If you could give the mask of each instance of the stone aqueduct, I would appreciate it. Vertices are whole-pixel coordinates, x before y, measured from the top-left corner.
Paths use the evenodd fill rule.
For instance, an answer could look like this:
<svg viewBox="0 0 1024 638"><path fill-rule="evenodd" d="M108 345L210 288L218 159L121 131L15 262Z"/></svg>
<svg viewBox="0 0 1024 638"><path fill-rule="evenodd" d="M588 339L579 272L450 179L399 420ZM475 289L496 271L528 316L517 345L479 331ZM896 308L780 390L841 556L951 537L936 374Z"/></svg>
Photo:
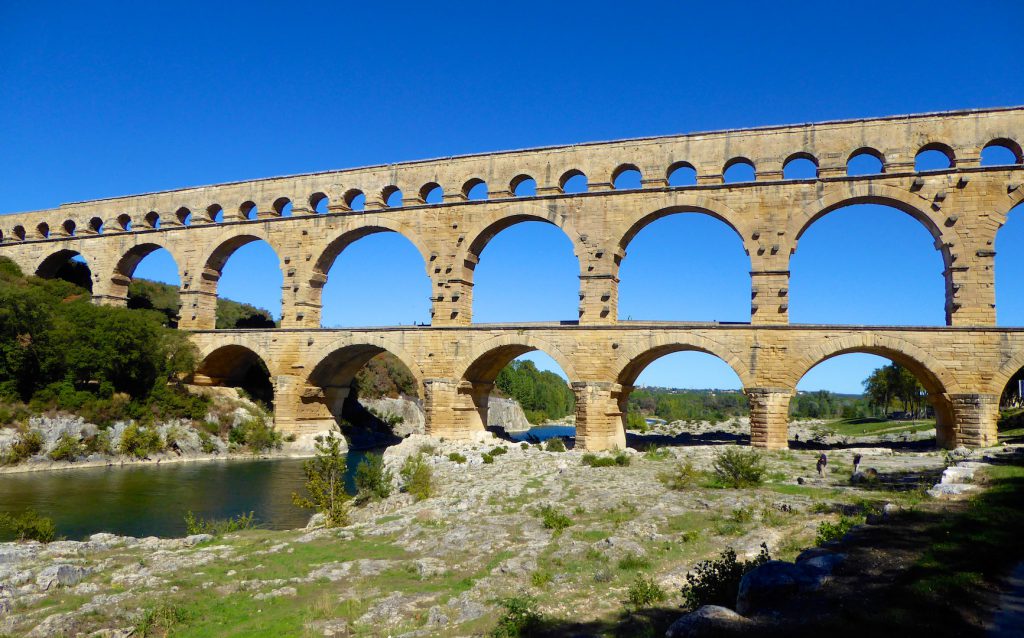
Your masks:
<svg viewBox="0 0 1024 638"><path fill-rule="evenodd" d="M593 450L624 445L624 405L638 374L653 360L672 351L697 350L720 357L737 373L750 400L753 445L785 448L788 404L803 373L827 358L849 352L877 353L909 367L923 384L936 411L940 445L993 445L999 397L1004 385L1024 364L1024 328L995 328L994 240L1010 209L1024 200L1024 108L942 113L717 132L514 151L248 181L69 204L54 209L0 216L0 251L28 271L49 277L69 256L80 254L90 267L94 300L104 304L124 304L135 267L149 252L166 247L180 268L180 328L189 330L204 358L196 382L233 385L258 356L271 372L278 428L292 432L319 430L332 425L357 369L384 350L403 360L420 384L430 434L464 438L485 427L488 394L499 369L524 352L541 349L560 363L576 394L578 444ZM828 212L856 203L883 203L909 214L928 229L945 261L946 327L914 327L790 325L788 321L789 261L804 230ZM617 272L632 237L653 220L675 213L701 213L720 219L738 234L750 259L751 322L742 324L618 321ZM579 323L471 324L474 268L487 241L507 227L531 219L555 224L570 238L580 265ZM432 326L341 330L320 328L321 291L332 263L349 244L377 232L400 232L420 250L432 285ZM217 282L225 263L240 245L263 239L277 252L284 277L281 328L269 330L214 330ZM864 152L882 161L881 174L848 176L848 159ZM915 172L915 156L922 150L939 150L949 158L948 169ZM818 168L814 179L783 179L783 167L794 158L810 159ZM981 151L994 143L1013 151L1015 165L981 166ZM723 172L738 161L754 165L757 178L748 183L724 183ZM696 185L671 187L667 175L681 165L696 170ZM641 188L615 189L616 176L626 169L642 174ZM566 194L565 181L581 172L590 180L587 193ZM516 196L517 186L526 179L536 180L534 195ZM486 199L470 199L467 194L481 182L490 190ZM426 203L428 193L439 187L444 191L440 203ZM366 200L362 210L352 210L357 198Z"/></svg>

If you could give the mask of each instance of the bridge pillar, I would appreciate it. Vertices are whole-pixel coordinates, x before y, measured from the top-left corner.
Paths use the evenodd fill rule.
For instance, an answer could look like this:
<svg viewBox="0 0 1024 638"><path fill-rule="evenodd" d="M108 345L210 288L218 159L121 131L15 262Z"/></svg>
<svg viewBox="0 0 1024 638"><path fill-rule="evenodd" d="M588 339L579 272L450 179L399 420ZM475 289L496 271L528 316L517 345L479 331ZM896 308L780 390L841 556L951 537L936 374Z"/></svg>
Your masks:
<svg viewBox="0 0 1024 638"><path fill-rule="evenodd" d="M295 375L279 375L273 378L274 394L274 418L275 428L284 433L302 434L338 430L335 414L340 415L342 406L350 391L350 387L328 387L322 388L307 384L303 378Z"/></svg>
<svg viewBox="0 0 1024 638"><path fill-rule="evenodd" d="M789 403L793 394L792 390L781 388L746 388L745 392L748 398L749 404L751 435L751 445L758 448L775 449L787 449L788 442Z"/></svg>
<svg viewBox="0 0 1024 638"><path fill-rule="evenodd" d="M217 293L200 290L182 290L178 292L180 302L178 328L188 330L210 330L216 328Z"/></svg>
<svg viewBox="0 0 1024 638"><path fill-rule="evenodd" d="M434 281L434 293L431 297L431 324L437 326L453 326L470 325L472 321L472 296L473 282L460 278L442 278Z"/></svg>
<svg viewBox="0 0 1024 638"><path fill-rule="evenodd" d="M579 312L578 320L581 325L608 324L617 323L617 303L619 279L616 275L611 273L599 274L586 273L580 275Z"/></svg>
<svg viewBox="0 0 1024 638"><path fill-rule="evenodd" d="M761 270L750 272L751 280L751 323L755 325L775 325L788 323L788 295L790 272L786 270Z"/></svg>
<svg viewBox="0 0 1024 638"><path fill-rule="evenodd" d="M956 444L971 447L986 447L998 444L997 429L997 423L999 411L999 395L993 394L950 394L955 421Z"/></svg>
<svg viewBox="0 0 1024 638"><path fill-rule="evenodd" d="M424 397L425 429L427 434L434 437L453 439L471 439L475 432L484 432L487 416L487 401L492 384L474 383L445 378L424 379Z"/></svg>
<svg viewBox="0 0 1024 638"><path fill-rule="evenodd" d="M946 281L946 307L947 325L956 326L995 326L996 320L994 277L994 250L985 249L970 251L969 255L960 254L955 266L948 268L944 274Z"/></svg>
<svg viewBox="0 0 1024 638"><path fill-rule="evenodd" d="M624 417L626 412L625 404L631 389L616 383L587 381L573 383L572 388L576 397L576 448L594 451L618 449L624 449L626 445Z"/></svg>

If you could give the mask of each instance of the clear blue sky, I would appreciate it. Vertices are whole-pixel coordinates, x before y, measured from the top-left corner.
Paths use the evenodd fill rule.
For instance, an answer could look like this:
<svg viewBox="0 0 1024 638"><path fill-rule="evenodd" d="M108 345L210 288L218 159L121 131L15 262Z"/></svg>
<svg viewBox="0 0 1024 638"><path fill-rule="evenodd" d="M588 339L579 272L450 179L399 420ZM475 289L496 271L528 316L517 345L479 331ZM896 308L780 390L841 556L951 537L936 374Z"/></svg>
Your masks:
<svg viewBox="0 0 1024 638"><path fill-rule="evenodd" d="M52 3L7 1L0 4L0 211L14 213L73 201L201 184L492 150L727 128L950 109L1024 104L1020 40L1024 2L994 0L967 7L962 2L754 3L518 3L511 5L444 3L160 3ZM943 319L942 262L927 233L903 213L880 207L851 207L829 215L804 234L792 264L791 321L942 325ZM620 317L690 320L748 320L750 266L733 231L709 218L682 214L653 223L630 244L621 272ZM476 277L474 316L480 321L575 319L578 268L569 243L555 228L530 222L501 233L485 250ZM325 325L368 325L427 321L429 287L422 261L409 243L395 235L375 235L356 243L337 261L325 290ZM280 279L276 259L267 246L249 245L227 262L221 294L279 311ZM999 323L1024 325L1024 249L1015 256L1007 247L1024 245L1024 215L1016 215L999 234L997 265ZM640 382L683 387L738 387L738 381L725 365L706 355L680 354L653 363ZM851 354L823 364L806 376L800 388L859 391L861 378L881 360ZM155 253L136 274L177 282L168 256ZM867 223L879 230L854 253L843 239ZM372 278L376 284L350 296L345 281Z"/></svg>

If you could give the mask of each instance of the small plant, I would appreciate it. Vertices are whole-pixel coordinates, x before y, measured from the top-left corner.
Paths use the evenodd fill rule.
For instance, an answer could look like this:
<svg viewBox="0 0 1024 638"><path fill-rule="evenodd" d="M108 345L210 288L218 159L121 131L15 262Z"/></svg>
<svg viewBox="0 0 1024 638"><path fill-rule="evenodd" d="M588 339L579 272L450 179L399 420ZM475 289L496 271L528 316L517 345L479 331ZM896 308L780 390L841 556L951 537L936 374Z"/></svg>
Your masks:
<svg viewBox="0 0 1024 638"><path fill-rule="evenodd" d="M3 460L5 464L15 464L25 460L39 453L43 449L44 441L42 434L38 430L30 429L21 429L17 437L10 447Z"/></svg>
<svg viewBox="0 0 1024 638"><path fill-rule="evenodd" d="M494 460L493 456L491 454L487 453L483 453L481 456L482 462L485 464L493 464Z"/></svg>
<svg viewBox="0 0 1024 638"><path fill-rule="evenodd" d="M386 499L391 493L392 474L390 470L385 469L382 454L368 454L357 466L354 478L357 490L356 502L361 504L371 500Z"/></svg>
<svg viewBox="0 0 1024 638"><path fill-rule="evenodd" d="M348 525L348 504L351 497L346 493L344 480L346 465L345 454L341 451L341 438L331 434L326 437L320 436L316 438L316 457L305 462L303 468L306 476L305 487L309 494L309 498L293 493L293 502L299 507L315 510L325 515L327 527Z"/></svg>
<svg viewBox="0 0 1024 638"><path fill-rule="evenodd" d="M48 455L51 460L58 461L66 461L73 462L84 453L83 447L77 438L65 433L61 435L53 448Z"/></svg>
<svg viewBox="0 0 1024 638"><path fill-rule="evenodd" d="M492 457L496 457L507 453L507 448L503 446L496 446L487 453Z"/></svg>
<svg viewBox="0 0 1024 638"><path fill-rule="evenodd" d="M566 452L566 447L564 441L559 437L553 437L555 438L548 439L545 445L545 450L549 452Z"/></svg>
<svg viewBox="0 0 1024 638"><path fill-rule="evenodd" d="M408 456L402 466L399 473L403 481L403 490L413 496L416 501L424 500L430 497L434 490L433 484L432 469L426 462L422 453Z"/></svg>
<svg viewBox="0 0 1024 638"><path fill-rule="evenodd" d="M524 441L520 443L520 448L525 451L529 449L530 445L528 442Z"/></svg>
<svg viewBox="0 0 1024 638"><path fill-rule="evenodd" d="M677 490L685 490L694 487L698 482L702 474L693 467L694 466L688 461L679 465L671 471L658 474L658 478L668 489Z"/></svg>
<svg viewBox="0 0 1024 638"><path fill-rule="evenodd" d="M567 528L571 526L573 522L569 517L562 513L551 505L542 505L538 511L544 528L553 530L555 537L559 535Z"/></svg>
<svg viewBox="0 0 1024 638"><path fill-rule="evenodd" d="M583 455L581 459L581 464L593 467L605 467L626 466L630 465L630 457L623 452L619 452L615 457L601 456L589 453Z"/></svg>
<svg viewBox="0 0 1024 638"><path fill-rule="evenodd" d="M862 522L862 521L854 517L841 516L838 522L834 523L827 521L822 521L817 528L817 533L816 544L821 545L831 541L838 540L845 536L851 529Z"/></svg>
<svg viewBox="0 0 1024 638"><path fill-rule="evenodd" d="M630 585L627 591L627 603L632 605L637 608L650 606L655 603L664 601L667 597L666 592L652 579L640 576L638 576L636 580Z"/></svg>
<svg viewBox="0 0 1024 638"><path fill-rule="evenodd" d="M249 529L256 527L254 514L251 510L248 514L243 513L236 516L223 519L206 520L195 516L192 511L188 511L184 518L187 535L206 534L217 536L228 533Z"/></svg>
<svg viewBox="0 0 1024 638"><path fill-rule="evenodd" d="M464 463L468 460L466 458L463 454L456 452L451 452L448 456L449 460L456 463Z"/></svg>
<svg viewBox="0 0 1024 638"><path fill-rule="evenodd" d="M199 435L201 451L206 454L213 454L218 452L218 446L215 444L211 435L204 431L200 431Z"/></svg>
<svg viewBox="0 0 1024 638"><path fill-rule="evenodd" d="M537 600L530 596L514 596L499 600L498 604L506 611L499 619L497 624L490 634L491 638L517 638L530 636L535 633L542 621L542 615L536 610Z"/></svg>
<svg viewBox="0 0 1024 638"><path fill-rule="evenodd" d="M173 627L186 623L189 619L189 614L179 607L166 603L160 603L156 606L145 610L136 623L131 635L140 638L146 638L159 635L167 635Z"/></svg>
<svg viewBox="0 0 1024 638"><path fill-rule="evenodd" d="M282 436L261 417L252 417L243 421L237 426L231 429L228 435L229 442L246 446L254 454L274 449L279 449L282 445Z"/></svg>
<svg viewBox="0 0 1024 638"><path fill-rule="evenodd" d="M142 427L135 423L131 423L126 427L121 436L118 452L123 455L142 459L147 457L151 454L163 451L164 443L156 429L148 427Z"/></svg>
<svg viewBox="0 0 1024 638"><path fill-rule="evenodd" d="M27 508L24 512L17 514L0 513L0 529L10 534L18 541L34 540L44 543L52 542L56 536L56 526L52 519L40 515L33 510Z"/></svg>
<svg viewBox="0 0 1024 638"><path fill-rule="evenodd" d="M531 573L531 584L535 587L542 588L548 585L552 580L552 574L545 570L537 570Z"/></svg>
<svg viewBox="0 0 1024 638"><path fill-rule="evenodd" d="M761 454L754 450L744 451L734 448L729 448L716 455L712 465L715 475L726 487L735 488L740 488L756 486L762 484L767 467Z"/></svg>
<svg viewBox="0 0 1024 638"><path fill-rule="evenodd" d="M654 461L663 461L672 457L672 453L667 448L656 445L650 445L645 451L643 456L645 460Z"/></svg>
<svg viewBox="0 0 1024 638"><path fill-rule="evenodd" d="M87 455L97 454L108 455L113 454L113 450L110 432L102 430L91 436L85 437L83 441L84 450Z"/></svg>
<svg viewBox="0 0 1024 638"><path fill-rule="evenodd" d="M716 605L732 608L735 604L741 579L746 573L770 560L770 556L766 545L762 543L760 555L748 561L738 561L734 551L730 548L723 551L718 559L711 559L698 562L695 566L695 571L687 574L687 584L681 589L685 606L692 610L704 605Z"/></svg>
<svg viewBox="0 0 1024 638"><path fill-rule="evenodd" d="M651 562L644 557L631 552L624 555L617 563L618 569L625 571L634 571L642 569L649 569L651 566Z"/></svg>

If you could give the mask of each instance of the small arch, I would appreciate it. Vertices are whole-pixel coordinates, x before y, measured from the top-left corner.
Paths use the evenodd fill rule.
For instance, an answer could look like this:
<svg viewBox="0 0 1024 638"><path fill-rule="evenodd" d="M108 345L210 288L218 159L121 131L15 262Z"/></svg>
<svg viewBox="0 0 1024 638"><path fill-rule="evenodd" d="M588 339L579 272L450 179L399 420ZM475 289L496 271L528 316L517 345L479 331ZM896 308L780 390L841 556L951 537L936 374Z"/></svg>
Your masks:
<svg viewBox="0 0 1024 638"><path fill-rule="evenodd" d="M275 215L279 217L286 217L291 216L292 206L291 200L286 197L280 197L273 202L272 209Z"/></svg>
<svg viewBox="0 0 1024 638"><path fill-rule="evenodd" d="M153 210L145 215L144 220L147 225L151 228L156 229L160 228L160 217L158 213Z"/></svg>
<svg viewBox="0 0 1024 638"><path fill-rule="evenodd" d="M727 161L723 168L723 179L724 183L737 183L752 182L756 180L756 170L752 161L744 157L736 157Z"/></svg>
<svg viewBox="0 0 1024 638"><path fill-rule="evenodd" d="M116 218L117 224L122 231L128 231L132 230L132 220L130 215L125 213L120 215Z"/></svg>
<svg viewBox="0 0 1024 638"><path fill-rule="evenodd" d="M13 235L20 241L25 241L26 237L26 233L25 228L21 225L16 225L12 230Z"/></svg>
<svg viewBox="0 0 1024 638"><path fill-rule="evenodd" d="M512 179L510 183L510 188L516 197L528 197L536 196L536 182L530 175L521 174Z"/></svg>
<svg viewBox="0 0 1024 638"><path fill-rule="evenodd" d="M329 198L324 192L316 192L309 197L309 205L311 210L318 214L324 214L329 212L328 206L331 204Z"/></svg>
<svg viewBox="0 0 1024 638"><path fill-rule="evenodd" d="M694 166L688 162L682 161L671 164L666 172L666 176L669 186L674 187L697 185L697 172Z"/></svg>
<svg viewBox="0 0 1024 638"><path fill-rule="evenodd" d="M94 233L98 234L102 234L104 225L103 220L99 217L92 217L89 222L89 229Z"/></svg>
<svg viewBox="0 0 1024 638"><path fill-rule="evenodd" d="M215 203L207 207L206 211L207 217L210 222L217 223L223 222L224 214L223 208L218 204Z"/></svg>
<svg viewBox="0 0 1024 638"><path fill-rule="evenodd" d="M480 178L472 178L463 185L462 192L465 197L469 200L477 201L488 199L489 194L486 182Z"/></svg>
<svg viewBox="0 0 1024 638"><path fill-rule="evenodd" d="M588 188L588 181L586 175L578 169L571 169L563 174L559 180L559 187L563 193L574 194L587 192Z"/></svg>
<svg viewBox="0 0 1024 638"><path fill-rule="evenodd" d="M925 145L920 149L915 157L915 171L947 170L955 167L956 162L954 152L950 146L940 143L934 142Z"/></svg>
<svg viewBox="0 0 1024 638"><path fill-rule="evenodd" d="M76 225L74 221L69 219L63 222L62 226L64 233L68 236L75 236L76 230Z"/></svg>
<svg viewBox="0 0 1024 638"><path fill-rule="evenodd" d="M248 219L253 220L258 218L258 209L255 203L251 201L245 201L239 208L239 212L243 219Z"/></svg>
<svg viewBox="0 0 1024 638"><path fill-rule="evenodd" d="M178 222L182 225L186 226L191 225L192 217L192 213L189 209L185 207L181 207L176 211L175 216Z"/></svg>
<svg viewBox="0 0 1024 638"><path fill-rule="evenodd" d="M403 206L403 193L396 185L390 185L381 190L381 196L385 204L389 208L398 208Z"/></svg>
<svg viewBox="0 0 1024 638"><path fill-rule="evenodd" d="M429 182L421 187L419 194L422 201L427 204L439 204L443 202L443 189L437 182Z"/></svg>
<svg viewBox="0 0 1024 638"><path fill-rule="evenodd" d="M812 154L805 152L798 152L789 156L785 161L783 165L783 179L814 179L818 177L818 161Z"/></svg>
<svg viewBox="0 0 1024 638"><path fill-rule="evenodd" d="M632 164L622 164L613 171L612 176L612 180L613 188L617 190L625 190L642 188L642 174L638 167Z"/></svg>
<svg viewBox="0 0 1024 638"><path fill-rule="evenodd" d="M365 207L365 195L360 189L350 189L344 195L343 200L346 206L353 211L362 211Z"/></svg>
<svg viewBox="0 0 1024 638"><path fill-rule="evenodd" d="M981 152L981 166L990 166L1011 165L1024 163L1024 155L1020 144L1008 138L997 138L985 145Z"/></svg>
<svg viewBox="0 0 1024 638"><path fill-rule="evenodd" d="M37 236L44 239L49 238L50 232L49 225L45 222L41 222L43 223L38 224L36 228Z"/></svg>
<svg viewBox="0 0 1024 638"><path fill-rule="evenodd" d="M863 176L868 175L881 174L885 172L885 162L884 157L880 151L870 147L861 147L852 152L848 158L847 163L847 176Z"/></svg>

